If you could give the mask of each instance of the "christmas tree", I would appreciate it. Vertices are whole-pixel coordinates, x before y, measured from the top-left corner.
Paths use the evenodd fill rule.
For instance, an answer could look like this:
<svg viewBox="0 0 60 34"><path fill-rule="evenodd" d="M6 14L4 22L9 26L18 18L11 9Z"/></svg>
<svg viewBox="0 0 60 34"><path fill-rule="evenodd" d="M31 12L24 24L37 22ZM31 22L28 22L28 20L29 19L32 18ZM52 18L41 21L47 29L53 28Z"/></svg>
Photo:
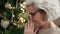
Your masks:
<svg viewBox="0 0 60 34"><path fill-rule="evenodd" d="M28 15L27 17L25 11L26 13L25 9L25 5L24 7L25 3L24 0L0 0L0 34L23 34L24 29L23 25L24 25L25 22L26 24L28 17L27 19Z"/></svg>

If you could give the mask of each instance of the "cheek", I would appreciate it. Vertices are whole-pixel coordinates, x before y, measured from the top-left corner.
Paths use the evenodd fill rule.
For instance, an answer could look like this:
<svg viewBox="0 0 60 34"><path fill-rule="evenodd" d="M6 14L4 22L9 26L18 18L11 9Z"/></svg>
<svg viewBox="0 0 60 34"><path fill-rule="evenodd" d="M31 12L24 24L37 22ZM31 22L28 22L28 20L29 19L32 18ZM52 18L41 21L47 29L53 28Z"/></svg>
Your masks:
<svg viewBox="0 0 60 34"><path fill-rule="evenodd" d="M40 14L36 14L34 17L35 24L38 26L42 26L44 24L39 21L42 21L42 16Z"/></svg>
<svg viewBox="0 0 60 34"><path fill-rule="evenodd" d="M38 21L42 19L42 17L38 12L34 17L35 20Z"/></svg>
<svg viewBox="0 0 60 34"><path fill-rule="evenodd" d="M40 22L34 22L35 24L35 26L40 27L44 25L44 23Z"/></svg>

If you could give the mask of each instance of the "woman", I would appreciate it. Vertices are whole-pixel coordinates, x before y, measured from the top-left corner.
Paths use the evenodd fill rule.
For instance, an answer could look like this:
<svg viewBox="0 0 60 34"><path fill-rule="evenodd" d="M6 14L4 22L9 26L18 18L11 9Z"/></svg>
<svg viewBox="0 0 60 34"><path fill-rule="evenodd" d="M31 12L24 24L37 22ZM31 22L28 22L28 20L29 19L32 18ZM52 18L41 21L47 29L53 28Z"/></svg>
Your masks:
<svg viewBox="0 0 60 34"><path fill-rule="evenodd" d="M54 24L53 20L56 20L59 16L60 18L60 10L58 9L60 9L59 5L59 1L57 0L26 0L26 11L28 11L30 15L31 15L29 20L28 23L25 24L24 30L24 34L60 34L60 30L58 26Z"/></svg>

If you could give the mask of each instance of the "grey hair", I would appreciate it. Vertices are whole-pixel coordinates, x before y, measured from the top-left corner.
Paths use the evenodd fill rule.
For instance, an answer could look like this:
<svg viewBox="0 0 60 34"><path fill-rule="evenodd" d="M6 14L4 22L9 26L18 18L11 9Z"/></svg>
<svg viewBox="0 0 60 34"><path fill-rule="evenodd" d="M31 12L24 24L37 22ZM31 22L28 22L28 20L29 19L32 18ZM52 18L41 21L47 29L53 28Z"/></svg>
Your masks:
<svg viewBox="0 0 60 34"><path fill-rule="evenodd" d="M31 5L29 4L34 3L35 8L39 8L45 10L45 11L47 15L47 20L50 21L56 20L59 16L60 18L60 10L59 1L57 0L26 0L26 5Z"/></svg>

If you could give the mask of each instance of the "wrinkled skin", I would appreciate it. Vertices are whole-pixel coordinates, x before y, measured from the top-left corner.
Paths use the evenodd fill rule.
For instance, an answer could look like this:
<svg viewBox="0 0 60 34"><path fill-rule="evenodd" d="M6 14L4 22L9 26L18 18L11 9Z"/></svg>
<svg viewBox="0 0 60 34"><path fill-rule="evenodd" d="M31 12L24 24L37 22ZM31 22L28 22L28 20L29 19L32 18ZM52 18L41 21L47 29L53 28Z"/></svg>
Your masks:
<svg viewBox="0 0 60 34"><path fill-rule="evenodd" d="M39 27L43 26L44 25L44 21L43 23L45 16L45 15L46 14L37 12L34 16L30 16L30 21L29 19L28 23L25 24L24 33L25 34L36 34L37 31ZM36 12L37 9L35 8L33 4L30 5L26 7L26 11L30 12L28 13L32 13ZM35 30L35 28L36 28L36 29Z"/></svg>

